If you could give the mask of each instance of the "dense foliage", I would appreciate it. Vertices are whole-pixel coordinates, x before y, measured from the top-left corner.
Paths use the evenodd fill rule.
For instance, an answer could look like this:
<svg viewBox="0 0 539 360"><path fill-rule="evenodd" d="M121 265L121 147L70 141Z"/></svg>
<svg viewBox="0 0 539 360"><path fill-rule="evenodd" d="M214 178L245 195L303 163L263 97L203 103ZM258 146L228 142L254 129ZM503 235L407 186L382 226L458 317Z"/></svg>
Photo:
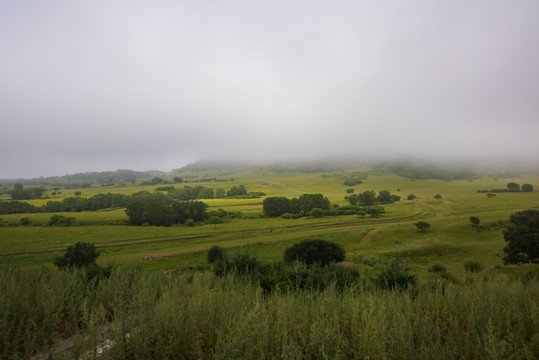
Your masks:
<svg viewBox="0 0 539 360"><path fill-rule="evenodd" d="M345 258L345 250L339 245L328 241L317 239L305 240L286 249L283 257L285 262L290 263L297 261L310 265L316 263L322 266L328 265L331 263L342 262Z"/></svg>
<svg viewBox="0 0 539 360"><path fill-rule="evenodd" d="M280 216L287 213L292 214L300 214L302 217L315 208L318 208L324 210L330 210L330 202L327 197L325 197L321 194L304 194L297 198L290 199L285 197L268 197L263 200L263 210L265 215L271 217Z"/></svg>
<svg viewBox="0 0 539 360"><path fill-rule="evenodd" d="M54 261L54 265L61 269L70 268L82 268L94 264L96 260L99 256L99 254L96 250L95 245L91 243L81 242L77 242L76 244L68 247L65 254L61 257L57 257Z"/></svg>
<svg viewBox="0 0 539 360"><path fill-rule="evenodd" d="M180 274L136 270L113 271L109 278L99 282L87 281L87 271L53 271L44 268L22 270L0 269L1 306L0 319L0 359L54 358L157 359L239 359L313 359L334 358L357 359L494 359L531 359L539 357L539 320L537 316L538 280L524 282L507 276L481 277L457 286L440 278L414 286L409 291L383 291L370 282L355 281L354 286L338 289L335 279L352 275L336 275L343 270L338 267L307 267L298 262L291 265L281 264L283 270L271 270L265 278L276 287L274 291L266 292L260 283L233 272L219 278L210 273ZM329 281L321 291L300 291L301 287L312 289L317 280ZM289 290L279 290L280 279L294 286Z"/></svg>
<svg viewBox="0 0 539 360"><path fill-rule="evenodd" d="M380 190L378 197L374 191L370 190L371 191L366 191L356 194L352 194L344 197L352 206L358 205L362 206L371 206L377 204L390 204L396 201L400 201L400 196L393 195L387 190Z"/></svg>
<svg viewBox="0 0 539 360"><path fill-rule="evenodd" d="M206 212L208 205L200 201L196 201L174 202L165 196L152 195L154 196L145 196L131 202L126 209L126 213L129 218L130 225L141 225L146 224L160 226L170 226L174 224L184 224L189 218L195 222L200 222L206 220L208 216Z"/></svg>
<svg viewBox="0 0 539 360"><path fill-rule="evenodd" d="M504 238L507 244L504 250L505 254L504 259L504 263L509 264L536 262L539 260L539 211L531 209L531 210L520 211L510 216L510 220L511 224L504 233Z"/></svg>

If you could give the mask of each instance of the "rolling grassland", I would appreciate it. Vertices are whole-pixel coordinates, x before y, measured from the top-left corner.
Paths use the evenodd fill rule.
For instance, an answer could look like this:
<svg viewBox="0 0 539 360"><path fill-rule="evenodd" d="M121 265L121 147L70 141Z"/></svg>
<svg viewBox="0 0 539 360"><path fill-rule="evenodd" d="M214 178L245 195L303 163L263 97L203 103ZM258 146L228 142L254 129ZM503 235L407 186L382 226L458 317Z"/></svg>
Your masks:
<svg viewBox="0 0 539 360"><path fill-rule="evenodd" d="M0 226L0 358L13 359L99 359L516 359L539 359L539 272L537 264L503 265L503 231L511 213L539 207L539 193L500 193L491 198L476 190L504 188L508 182L539 184L539 177L497 178L487 175L472 181L409 180L380 170L370 171L363 183L353 187L355 192L388 190L403 199L384 206L386 213L378 217L350 215L290 219L262 217L262 199L205 199L211 210L242 211L244 218L227 219L221 224L199 224L195 226L129 226L124 208L60 214L77 218L77 226L48 227L49 213L1 215L4 223L14 225L27 216L31 226ZM269 288L264 280L274 280L266 265L257 271L219 273L206 259L207 250L217 244L231 256L245 254L264 265L281 261L285 249L301 240L319 238L339 244L346 250L346 260L336 268L360 272L360 279L343 283L331 278L317 287L303 286L305 268L290 266L287 280ZM334 204L345 205L346 188L342 173L282 173L255 170L232 174L210 172L204 175L235 177L233 182L200 184L209 187L229 187L242 184L250 191L261 191L270 196L296 197L305 193L323 193ZM80 241L94 243L100 253L98 265L114 265L109 276L100 277L83 270L57 271L51 262L64 252L67 246ZM378 279L394 258L402 259L417 281L404 288L392 290L380 286ZM81 189L83 197L105 192L131 194L142 190L153 191L157 186L129 185ZM465 271L464 264L473 259L484 268L478 272ZM420 233L414 223L426 220L432 227ZM73 196L75 189L56 195L56 199ZM480 217L480 225L472 225L468 219L472 216ZM443 266L446 271L432 272L433 265ZM177 188L198 184L174 184ZM408 194L416 195L414 200L406 200ZM46 200L29 200L37 205Z"/></svg>

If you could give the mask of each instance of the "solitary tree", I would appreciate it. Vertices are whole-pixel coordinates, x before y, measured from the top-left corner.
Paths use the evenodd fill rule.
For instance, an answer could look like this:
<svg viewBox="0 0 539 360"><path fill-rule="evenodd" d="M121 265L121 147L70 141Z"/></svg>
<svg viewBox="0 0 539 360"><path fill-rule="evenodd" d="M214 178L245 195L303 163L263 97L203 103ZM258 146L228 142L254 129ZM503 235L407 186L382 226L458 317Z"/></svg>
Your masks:
<svg viewBox="0 0 539 360"><path fill-rule="evenodd" d="M296 261L302 262L308 265L318 263L322 266L325 266L333 262L342 262L345 258L345 250L340 245L323 240L315 239L317 240L305 240L286 249L284 255L284 261L290 263Z"/></svg>
<svg viewBox="0 0 539 360"><path fill-rule="evenodd" d="M431 224L423 221L420 221L415 224L415 225L420 232L425 232L426 230L427 229L431 227Z"/></svg>
<svg viewBox="0 0 539 360"><path fill-rule="evenodd" d="M433 197L437 200L438 200L442 198L442 195L438 194L437 194Z"/></svg>
<svg viewBox="0 0 539 360"><path fill-rule="evenodd" d="M53 263L60 269L73 268L79 268L86 267L90 265L94 264L99 255L93 243L77 242L76 244L68 247L64 255L55 259Z"/></svg>
<svg viewBox="0 0 539 360"><path fill-rule="evenodd" d="M504 233L504 238L507 244L504 249L505 255L503 259L506 264L510 264L536 262L539 260L539 213L535 210L527 210L511 215L510 220L512 224Z"/></svg>
<svg viewBox="0 0 539 360"><path fill-rule="evenodd" d="M470 221L472 225L478 225L480 223L480 219L479 218L475 216L471 216L469 219L469 221Z"/></svg>
<svg viewBox="0 0 539 360"><path fill-rule="evenodd" d="M208 251L207 255L207 259L209 263L214 263L221 260L225 260L226 258L226 254L223 248L218 246L212 246Z"/></svg>
<svg viewBox="0 0 539 360"><path fill-rule="evenodd" d="M509 182L507 185L507 187L510 191L514 191L516 192L520 191L520 185L517 183L513 182Z"/></svg>
<svg viewBox="0 0 539 360"><path fill-rule="evenodd" d="M409 194L408 196L407 194L407 200L413 200L417 197L413 194Z"/></svg>

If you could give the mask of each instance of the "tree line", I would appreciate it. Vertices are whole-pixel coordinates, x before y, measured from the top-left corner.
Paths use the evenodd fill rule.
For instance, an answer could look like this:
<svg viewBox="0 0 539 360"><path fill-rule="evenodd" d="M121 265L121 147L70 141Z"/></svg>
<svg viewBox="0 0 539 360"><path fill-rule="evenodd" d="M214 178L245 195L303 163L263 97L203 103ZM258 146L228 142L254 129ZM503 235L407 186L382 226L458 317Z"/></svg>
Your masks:
<svg viewBox="0 0 539 360"><path fill-rule="evenodd" d="M372 206L378 204L390 204L396 201L400 201L400 196L395 195L391 195L390 191L386 190L380 190L378 197L374 191L370 190L371 191L365 191L361 193L357 194L352 194L344 198L352 205L368 206Z"/></svg>
<svg viewBox="0 0 539 360"><path fill-rule="evenodd" d="M477 193L494 193L515 192L533 192L534 188L532 184L528 184L526 183L521 186L517 183L513 182L509 182L504 189L479 190L477 190Z"/></svg>
<svg viewBox="0 0 539 360"><path fill-rule="evenodd" d="M52 200L41 206L35 206L25 202L13 200L0 202L0 214L33 213L72 212L91 211L112 208L125 208L132 202L134 198L147 197L153 194L148 191L141 191L131 195L115 194L99 194L88 198L76 197L72 197L66 198L61 201L56 201ZM201 199L226 198L259 197L266 194L261 192L247 192L245 185L233 186L228 192L223 189L214 189L201 186L192 187L188 186L180 189L176 189L170 186L158 188L156 190L167 191L166 196L171 200L187 201Z"/></svg>

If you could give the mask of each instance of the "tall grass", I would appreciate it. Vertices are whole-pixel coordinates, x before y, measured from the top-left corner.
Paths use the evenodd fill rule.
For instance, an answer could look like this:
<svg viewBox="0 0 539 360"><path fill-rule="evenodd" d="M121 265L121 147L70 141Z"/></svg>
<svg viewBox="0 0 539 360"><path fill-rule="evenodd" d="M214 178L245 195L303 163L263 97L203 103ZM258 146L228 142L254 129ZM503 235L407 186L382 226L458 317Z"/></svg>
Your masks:
<svg viewBox="0 0 539 360"><path fill-rule="evenodd" d="M395 359L482 359L505 358L523 359L537 357L539 325L539 283L536 278L525 282L502 275L484 280L477 277L464 285L454 285L438 279L421 284L408 291L385 291L368 282L344 290L331 286L322 291L307 290L265 293L260 287L233 274L218 278L209 273L169 274L134 270L114 273L108 278L98 282L86 280L84 272L61 272L44 269L22 270L0 269L0 357L4 359L40 357L68 358L155 359L236 358L259 359L281 358L292 359L348 358Z"/></svg>

